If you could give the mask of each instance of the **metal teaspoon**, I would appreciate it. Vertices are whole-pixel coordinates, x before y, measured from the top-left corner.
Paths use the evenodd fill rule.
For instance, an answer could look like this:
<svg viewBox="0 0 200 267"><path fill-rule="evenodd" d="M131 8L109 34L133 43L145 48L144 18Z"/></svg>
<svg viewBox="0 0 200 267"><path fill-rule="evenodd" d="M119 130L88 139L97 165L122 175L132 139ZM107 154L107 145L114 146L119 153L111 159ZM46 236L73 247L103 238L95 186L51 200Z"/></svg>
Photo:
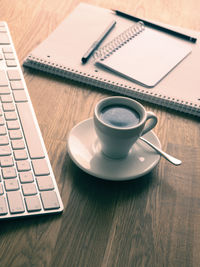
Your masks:
<svg viewBox="0 0 200 267"><path fill-rule="evenodd" d="M174 157L168 154L157 147L151 143L147 140L142 137L139 138L139 139L146 143L158 152L158 154L159 154L169 161L171 163L177 166L181 164L182 162L181 160L177 159Z"/></svg>

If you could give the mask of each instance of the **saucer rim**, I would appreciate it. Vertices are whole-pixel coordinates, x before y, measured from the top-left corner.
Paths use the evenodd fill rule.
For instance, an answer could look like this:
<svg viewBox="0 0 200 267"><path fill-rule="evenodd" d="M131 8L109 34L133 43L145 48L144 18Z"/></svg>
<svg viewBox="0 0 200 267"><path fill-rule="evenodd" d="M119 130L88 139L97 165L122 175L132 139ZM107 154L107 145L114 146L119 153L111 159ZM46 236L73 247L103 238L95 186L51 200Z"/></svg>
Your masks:
<svg viewBox="0 0 200 267"><path fill-rule="evenodd" d="M151 164L148 167L145 171L140 173L137 175L130 176L117 178L113 177L108 177L102 176L97 173L94 172L90 169L84 168L76 159L71 151L69 142L70 138L72 132L81 125L89 121L93 120L92 116L91 118L86 119L78 123L70 130L67 141L67 150L69 155L71 159L80 169L86 173L95 177L99 179L111 181L127 181L136 179L146 175L147 174L157 165L160 160L161 156L159 154L155 155L157 156L157 160L156 160ZM161 144L159 139L155 133L152 130L150 131L156 139L159 148L161 148ZM106 157L106 155L103 155L103 157L107 158L112 161L118 161L118 162L122 159L114 159ZM139 142L142 142L140 139ZM148 131L147 135L149 133ZM137 140L136 144L138 142Z"/></svg>

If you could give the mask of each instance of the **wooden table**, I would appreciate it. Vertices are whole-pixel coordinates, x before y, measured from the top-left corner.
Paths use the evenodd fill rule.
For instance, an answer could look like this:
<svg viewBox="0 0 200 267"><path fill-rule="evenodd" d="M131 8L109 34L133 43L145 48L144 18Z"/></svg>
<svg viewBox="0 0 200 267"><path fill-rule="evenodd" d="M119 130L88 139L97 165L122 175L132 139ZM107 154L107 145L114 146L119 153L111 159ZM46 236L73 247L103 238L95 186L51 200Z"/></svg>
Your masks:
<svg viewBox="0 0 200 267"><path fill-rule="evenodd" d="M59 188L65 208L63 214L0 222L0 267L15 266L71 266L118 266L123 267L132 266L200 266L200 126L197 118L143 102L146 109L154 111L160 120L154 131L161 141L163 149L181 159L184 163L179 167L173 166L162 158L159 163L152 172L139 179L127 182L111 182L97 179L81 171L70 159L66 148L67 138L70 129L79 122L92 116L95 105L99 99L113 94L111 93L74 82L35 71L30 71L23 69L25 78ZM48 35L73 9L80 2L63 0L54 1L36 0L1 0L0 7L0 19L8 22L18 56L21 64L28 53ZM88 0L87 3L96 4L103 7L123 10L138 16L200 31L200 2L196 0L185 1L171 0L156 1L132 0L107 1L103 0Z"/></svg>

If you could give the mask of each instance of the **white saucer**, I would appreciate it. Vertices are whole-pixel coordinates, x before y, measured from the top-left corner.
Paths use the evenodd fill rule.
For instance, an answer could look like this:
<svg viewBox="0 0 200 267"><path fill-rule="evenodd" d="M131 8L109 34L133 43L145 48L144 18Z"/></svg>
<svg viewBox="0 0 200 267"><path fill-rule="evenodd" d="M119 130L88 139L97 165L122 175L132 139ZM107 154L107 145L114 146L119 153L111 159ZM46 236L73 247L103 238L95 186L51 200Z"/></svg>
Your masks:
<svg viewBox="0 0 200 267"><path fill-rule="evenodd" d="M159 161L160 157L155 150L151 148L146 144L140 140L136 142L126 158L122 159L112 159L106 156L101 152L101 148L95 132L92 117L76 125L70 132L68 139L68 152L71 158L78 167L89 174L102 179L118 181L134 179L144 175L151 171L155 167ZM160 148L161 146L159 140L155 134L151 131L144 135L147 140L151 142L155 145Z"/></svg>

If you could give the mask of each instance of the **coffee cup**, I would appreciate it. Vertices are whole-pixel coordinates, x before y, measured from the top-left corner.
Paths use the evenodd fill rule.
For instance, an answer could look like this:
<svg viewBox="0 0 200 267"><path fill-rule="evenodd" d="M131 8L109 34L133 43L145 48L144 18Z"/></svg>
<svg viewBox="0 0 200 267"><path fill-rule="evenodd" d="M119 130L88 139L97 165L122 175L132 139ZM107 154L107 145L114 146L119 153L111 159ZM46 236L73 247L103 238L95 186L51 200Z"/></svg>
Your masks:
<svg viewBox="0 0 200 267"><path fill-rule="evenodd" d="M108 97L101 100L97 103L94 112L94 124L96 133L101 145L101 149L103 153L107 156L111 158L123 158L127 156L130 150L139 137L143 135L153 129L157 123L157 119L156 115L152 112L146 111L143 105L136 101L127 97L116 96L112 97Z"/></svg>

